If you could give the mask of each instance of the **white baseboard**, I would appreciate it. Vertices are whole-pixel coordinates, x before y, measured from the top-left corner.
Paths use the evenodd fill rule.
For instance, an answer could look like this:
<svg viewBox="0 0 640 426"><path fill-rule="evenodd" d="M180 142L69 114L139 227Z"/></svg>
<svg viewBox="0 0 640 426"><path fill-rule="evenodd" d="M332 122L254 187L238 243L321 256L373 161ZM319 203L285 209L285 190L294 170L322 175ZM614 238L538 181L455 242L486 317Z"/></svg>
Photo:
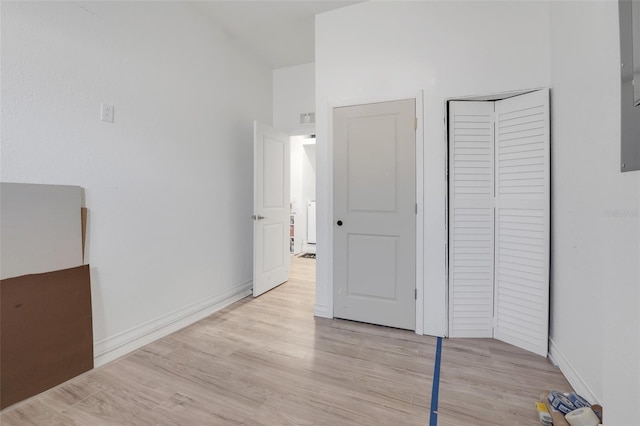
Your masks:
<svg viewBox="0 0 640 426"><path fill-rule="evenodd" d="M99 367L106 364L156 340L194 323L243 298L252 293L252 280L236 285L225 291L174 311L115 335L94 343L94 367Z"/></svg>
<svg viewBox="0 0 640 426"><path fill-rule="evenodd" d="M593 391L567 357L553 340L549 338L549 357L552 362L557 365L567 380L571 385L575 391L577 393L585 398L592 404L601 404L601 398Z"/></svg>
<svg viewBox="0 0 640 426"><path fill-rule="evenodd" d="M333 317L332 313L329 313L328 308L326 305L320 305L316 304L315 306L314 304L314 315L318 317L330 318L334 318Z"/></svg>

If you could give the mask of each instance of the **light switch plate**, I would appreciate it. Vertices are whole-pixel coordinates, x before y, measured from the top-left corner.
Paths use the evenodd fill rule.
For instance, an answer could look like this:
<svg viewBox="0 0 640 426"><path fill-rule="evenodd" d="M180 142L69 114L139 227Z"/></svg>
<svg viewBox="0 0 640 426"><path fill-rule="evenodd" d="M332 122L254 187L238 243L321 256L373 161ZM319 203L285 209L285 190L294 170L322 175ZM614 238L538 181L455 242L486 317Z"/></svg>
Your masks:
<svg viewBox="0 0 640 426"><path fill-rule="evenodd" d="M102 103L101 106L101 120L105 122L114 123L114 106Z"/></svg>

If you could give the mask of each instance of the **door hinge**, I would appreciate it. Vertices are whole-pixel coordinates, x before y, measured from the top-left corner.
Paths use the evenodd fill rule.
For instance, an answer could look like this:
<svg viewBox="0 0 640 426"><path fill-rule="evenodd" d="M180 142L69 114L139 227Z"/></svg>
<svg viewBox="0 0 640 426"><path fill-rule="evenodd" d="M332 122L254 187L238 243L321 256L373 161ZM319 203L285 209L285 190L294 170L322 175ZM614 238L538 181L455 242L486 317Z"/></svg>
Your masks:
<svg viewBox="0 0 640 426"><path fill-rule="evenodd" d="M418 205L416 202L415 207L415 213L417 216L418 212Z"/></svg>
<svg viewBox="0 0 640 426"><path fill-rule="evenodd" d="M414 299L417 300L417 289L415 289L414 294Z"/></svg>
<svg viewBox="0 0 640 426"><path fill-rule="evenodd" d="M417 130L418 121L417 117L414 117L414 130Z"/></svg>

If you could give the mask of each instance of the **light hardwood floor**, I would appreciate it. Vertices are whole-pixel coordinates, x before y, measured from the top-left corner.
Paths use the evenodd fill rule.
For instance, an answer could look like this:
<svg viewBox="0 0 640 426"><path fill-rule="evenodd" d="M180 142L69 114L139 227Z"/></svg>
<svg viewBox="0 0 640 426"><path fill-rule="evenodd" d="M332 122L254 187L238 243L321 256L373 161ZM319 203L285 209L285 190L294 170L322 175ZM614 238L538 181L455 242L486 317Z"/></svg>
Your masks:
<svg viewBox="0 0 640 426"><path fill-rule="evenodd" d="M4 410L0 417L1 426L24 425L302 425L428 425L436 342L434 337L419 336L412 332L340 320L313 318L315 260L294 258L290 281L256 299L247 298L191 326L162 339L108 365L88 373L27 401ZM495 341L475 340L444 340L443 347L438 424L442 426L498 426L539 425L533 403L541 390L552 388L570 390L563 376L545 359Z"/></svg>

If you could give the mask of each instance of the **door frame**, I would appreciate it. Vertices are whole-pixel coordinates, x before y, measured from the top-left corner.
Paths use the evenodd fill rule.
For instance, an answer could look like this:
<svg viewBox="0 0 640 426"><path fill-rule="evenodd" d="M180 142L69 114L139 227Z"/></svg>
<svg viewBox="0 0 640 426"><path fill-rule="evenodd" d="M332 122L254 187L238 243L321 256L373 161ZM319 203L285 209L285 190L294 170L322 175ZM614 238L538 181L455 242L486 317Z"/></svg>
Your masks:
<svg viewBox="0 0 640 426"><path fill-rule="evenodd" d="M326 310L320 313L316 307L316 315L330 318L334 318L334 304L333 300L334 292L333 274L334 270L333 266L334 242L333 212L334 204L333 181L334 166L333 161L334 151L333 130L334 132L333 113L335 108L354 106L375 103L389 102L403 100L415 100L417 122L415 148L416 174L416 192L415 197L417 205L416 224L416 279L415 286L417 291L416 304L416 316L415 333L422 335L424 331L424 185L424 97L423 90L390 96L331 102L328 107L327 120L327 165L328 169L327 184L327 199L329 215L326 219L327 229L327 245L326 249L328 278L327 295L327 303Z"/></svg>

